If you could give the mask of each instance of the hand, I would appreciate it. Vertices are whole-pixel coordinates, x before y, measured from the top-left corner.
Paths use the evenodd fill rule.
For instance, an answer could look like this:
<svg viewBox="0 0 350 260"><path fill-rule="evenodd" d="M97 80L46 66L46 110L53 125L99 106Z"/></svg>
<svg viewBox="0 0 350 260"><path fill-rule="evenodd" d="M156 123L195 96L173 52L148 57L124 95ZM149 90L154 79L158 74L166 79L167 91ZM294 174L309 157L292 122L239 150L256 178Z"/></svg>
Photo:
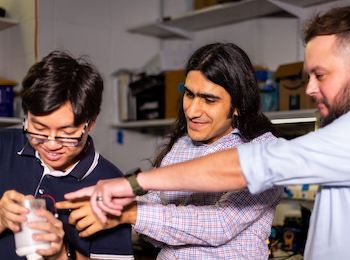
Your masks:
<svg viewBox="0 0 350 260"><path fill-rule="evenodd" d="M26 196L14 190L10 190L5 192L1 198L0 203L0 233L8 228L14 232L20 231L20 223L26 221L26 214L30 211L21 205Z"/></svg>
<svg viewBox="0 0 350 260"><path fill-rule="evenodd" d="M119 216L124 206L127 205L133 201L134 197L132 190L128 181L124 178L113 178L115 179L103 180L99 181L95 186L91 186L71 193L67 193L65 196L66 199L71 200L77 199L79 198L90 197L92 208L95 213L102 223L105 223L107 220L106 214L110 214L112 215ZM103 199L97 202L97 197L101 198Z"/></svg>
<svg viewBox="0 0 350 260"><path fill-rule="evenodd" d="M66 251L63 243L64 235L63 225L61 221L55 218L52 213L45 209L40 209L35 211L35 214L46 219L48 221L35 221L27 223L28 227L38 230L45 231L44 233L37 233L33 235L33 239L39 241L44 241L50 243L50 248L46 249L39 249L35 252L41 255L46 257L49 259L63 259L66 255Z"/></svg>
<svg viewBox="0 0 350 260"><path fill-rule="evenodd" d="M113 217L107 218L107 222L103 223L97 217L93 211L90 204L89 200L76 202L66 201L56 202L56 209L73 209L70 214L69 219L69 223L75 226L78 231L80 231L79 234L82 237L87 237L92 235L102 230L109 229L114 227L120 224L119 218Z"/></svg>

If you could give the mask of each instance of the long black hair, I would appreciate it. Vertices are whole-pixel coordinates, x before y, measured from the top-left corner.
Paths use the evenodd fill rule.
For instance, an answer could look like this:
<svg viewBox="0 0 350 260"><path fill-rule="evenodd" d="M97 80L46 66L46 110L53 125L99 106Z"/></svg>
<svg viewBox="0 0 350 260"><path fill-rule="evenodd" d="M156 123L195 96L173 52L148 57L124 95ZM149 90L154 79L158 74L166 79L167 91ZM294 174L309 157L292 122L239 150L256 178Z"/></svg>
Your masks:
<svg viewBox="0 0 350 260"><path fill-rule="evenodd" d="M229 94L231 98L231 115L234 110L238 111L238 115L232 117L232 126L238 129L244 141L247 142L266 132L274 132L273 126L269 120L262 112L260 108L260 96L254 70L250 60L246 53L236 45L232 43L214 43L202 47L193 53L188 62L185 71L186 75L191 71L195 70L203 73L208 80L224 88ZM159 167L162 160L178 139L186 134L187 130L187 124L183 108L181 104L177 119L169 136L169 141L158 154L154 161L154 166Z"/></svg>

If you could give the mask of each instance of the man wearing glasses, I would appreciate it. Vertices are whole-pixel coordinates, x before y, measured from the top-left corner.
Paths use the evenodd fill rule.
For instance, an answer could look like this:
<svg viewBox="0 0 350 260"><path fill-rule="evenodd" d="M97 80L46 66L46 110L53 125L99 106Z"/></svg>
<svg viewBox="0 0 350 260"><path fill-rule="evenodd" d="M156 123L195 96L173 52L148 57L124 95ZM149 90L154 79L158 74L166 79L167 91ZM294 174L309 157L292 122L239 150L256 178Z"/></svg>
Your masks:
<svg viewBox="0 0 350 260"><path fill-rule="evenodd" d="M47 212L48 218L51 227L46 238L51 244L53 248L37 253L57 259L77 258L82 259L87 257L98 259L133 259L130 226L122 226L106 232L100 232L95 236L87 239L80 238L77 229L68 223L69 211L56 210L54 206L56 201L61 201L66 192L94 184L99 180L122 176L121 171L105 159L95 151L92 139L88 134L93 128L102 102L103 81L100 75L94 67L82 58L75 59L66 53L54 51L30 68L22 83L23 89L21 93L23 111L25 116L23 129L6 129L0 131L0 230L0 259L22 259L15 254L14 233L19 231L20 223L25 220L24 208L20 205L26 195L45 198L49 209L52 213ZM58 235L62 229L62 222L65 235L64 240Z"/></svg>

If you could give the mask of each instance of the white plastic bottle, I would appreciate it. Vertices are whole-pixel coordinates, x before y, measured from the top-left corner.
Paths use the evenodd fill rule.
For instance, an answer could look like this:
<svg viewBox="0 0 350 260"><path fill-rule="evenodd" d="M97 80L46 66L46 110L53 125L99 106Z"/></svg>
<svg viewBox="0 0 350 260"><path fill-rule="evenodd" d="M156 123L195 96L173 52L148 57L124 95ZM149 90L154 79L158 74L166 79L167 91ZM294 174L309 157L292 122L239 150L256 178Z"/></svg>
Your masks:
<svg viewBox="0 0 350 260"><path fill-rule="evenodd" d="M15 233L16 254L20 256L26 256L28 260L40 260L44 258L36 253L36 249L46 249L50 247L50 245L48 242L38 241L33 240L32 235L36 233L41 233L44 231L36 230L32 229L27 226L27 223L22 223L20 231ZM46 209L46 204L44 199L34 199L30 200L28 199L23 201L23 206L31 211L27 214L27 221L46 221L46 219L38 216L34 213L35 210L40 209Z"/></svg>

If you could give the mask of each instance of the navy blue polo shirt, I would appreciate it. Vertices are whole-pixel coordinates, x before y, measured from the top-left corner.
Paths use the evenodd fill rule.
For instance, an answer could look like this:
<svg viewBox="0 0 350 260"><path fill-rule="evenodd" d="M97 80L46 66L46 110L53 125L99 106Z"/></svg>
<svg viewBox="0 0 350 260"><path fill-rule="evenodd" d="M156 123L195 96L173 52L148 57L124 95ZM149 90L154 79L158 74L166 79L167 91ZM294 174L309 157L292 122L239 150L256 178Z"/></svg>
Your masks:
<svg viewBox="0 0 350 260"><path fill-rule="evenodd" d="M91 258L126 259L133 259L133 255L131 237L131 225L122 225L112 229L100 232L88 238L80 238L75 227L68 223L69 212L65 210L56 211L53 203L64 200L64 194L87 186L94 185L98 180L118 177L123 176L122 172L116 167L96 152L91 137L88 138L88 146L84 151L78 164L65 176L59 176L44 173L44 168L40 160L35 155L35 151L29 143L25 135L20 129L2 129L0 132L0 197L5 191L13 189L25 195L32 195L45 198L49 210L54 213L58 213L60 219L64 225L65 235L70 247ZM0 234L0 259L26 259L17 256L15 252L15 245L13 233L9 229Z"/></svg>

